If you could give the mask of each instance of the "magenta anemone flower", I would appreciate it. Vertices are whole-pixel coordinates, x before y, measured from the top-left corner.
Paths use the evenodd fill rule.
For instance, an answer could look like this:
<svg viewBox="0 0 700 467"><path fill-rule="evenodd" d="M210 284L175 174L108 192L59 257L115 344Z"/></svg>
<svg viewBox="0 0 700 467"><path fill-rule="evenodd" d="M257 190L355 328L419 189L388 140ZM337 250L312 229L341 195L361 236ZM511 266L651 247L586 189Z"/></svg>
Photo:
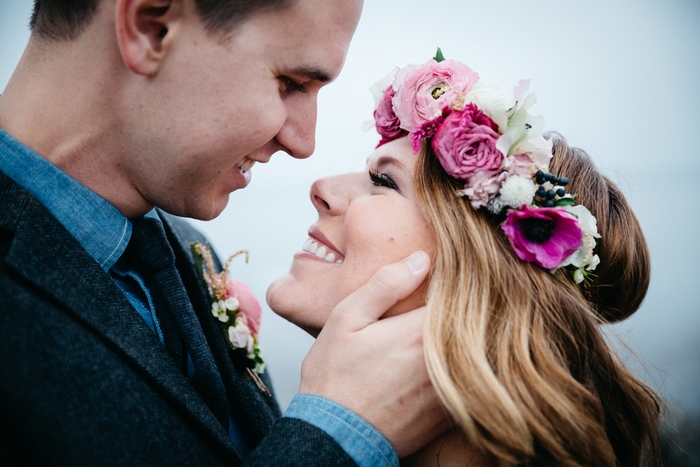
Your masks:
<svg viewBox="0 0 700 467"><path fill-rule="evenodd" d="M561 208L541 208L525 205L521 209L508 211L506 220L501 227L508 238L518 257L522 260L535 263L546 269L553 269L582 246L583 233L578 224L578 219Z"/></svg>

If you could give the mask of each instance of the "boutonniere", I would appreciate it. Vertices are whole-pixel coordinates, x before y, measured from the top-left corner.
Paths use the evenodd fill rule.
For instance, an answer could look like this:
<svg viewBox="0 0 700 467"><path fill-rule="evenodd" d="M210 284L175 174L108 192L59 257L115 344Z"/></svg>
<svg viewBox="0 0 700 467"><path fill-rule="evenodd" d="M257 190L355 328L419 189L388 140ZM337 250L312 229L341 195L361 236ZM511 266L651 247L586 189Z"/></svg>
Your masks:
<svg viewBox="0 0 700 467"><path fill-rule="evenodd" d="M229 257L220 273L215 273L212 255L209 249L198 242L192 242L191 249L196 267L207 287L211 301L211 313L217 318L226 339L234 353L245 366L248 374L262 392L271 395L258 375L264 373L265 365L258 337L260 326L262 310L260 304L248 286L241 281L228 277L228 269L232 259L244 253L246 264L248 263L248 250L240 250Z"/></svg>

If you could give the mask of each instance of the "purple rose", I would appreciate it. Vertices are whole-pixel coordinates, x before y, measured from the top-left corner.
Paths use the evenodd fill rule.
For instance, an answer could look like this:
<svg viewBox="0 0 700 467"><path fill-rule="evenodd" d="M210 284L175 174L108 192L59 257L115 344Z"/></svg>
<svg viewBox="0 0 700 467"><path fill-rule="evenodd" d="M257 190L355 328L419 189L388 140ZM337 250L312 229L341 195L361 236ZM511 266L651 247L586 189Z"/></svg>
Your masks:
<svg viewBox="0 0 700 467"><path fill-rule="evenodd" d="M508 210L506 221L500 226L508 238L518 257L522 260L535 263L546 269L553 269L558 267L560 263L576 251L582 246L583 233L578 224L577 218L562 208L540 208L524 205L520 210Z"/></svg>
<svg viewBox="0 0 700 467"><path fill-rule="evenodd" d="M464 180L481 171L496 171L500 168L505 155L495 146L499 137L498 126L471 102L463 110L452 112L439 127L432 140L432 147L441 164L448 174L457 179Z"/></svg>
<svg viewBox="0 0 700 467"><path fill-rule="evenodd" d="M400 122L393 109L392 102L395 92L390 85L384 93L374 113L375 125L378 132L382 138L378 146L379 146L408 134L406 131L400 128Z"/></svg>

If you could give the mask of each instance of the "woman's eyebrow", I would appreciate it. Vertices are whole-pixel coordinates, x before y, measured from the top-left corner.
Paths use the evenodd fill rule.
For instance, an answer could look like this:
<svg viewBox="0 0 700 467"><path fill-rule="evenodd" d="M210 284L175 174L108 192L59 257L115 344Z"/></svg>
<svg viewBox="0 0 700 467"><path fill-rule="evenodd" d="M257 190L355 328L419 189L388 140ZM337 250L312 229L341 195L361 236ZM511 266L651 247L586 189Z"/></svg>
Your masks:
<svg viewBox="0 0 700 467"><path fill-rule="evenodd" d="M402 162L395 158L391 156L387 155L383 155L378 158L375 163L377 167L384 167L388 165L392 165L407 173L409 172L406 167Z"/></svg>

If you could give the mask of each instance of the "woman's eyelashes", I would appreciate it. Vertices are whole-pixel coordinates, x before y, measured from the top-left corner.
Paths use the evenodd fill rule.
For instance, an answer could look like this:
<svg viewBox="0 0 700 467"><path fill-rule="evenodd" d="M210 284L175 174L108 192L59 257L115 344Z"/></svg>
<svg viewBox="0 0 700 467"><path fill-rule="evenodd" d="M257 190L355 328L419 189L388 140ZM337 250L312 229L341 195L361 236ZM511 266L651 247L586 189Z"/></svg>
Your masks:
<svg viewBox="0 0 700 467"><path fill-rule="evenodd" d="M380 187L384 187L399 191L397 184L393 181L391 177L386 174L382 173L374 172L370 170L369 175L370 179L374 186Z"/></svg>

